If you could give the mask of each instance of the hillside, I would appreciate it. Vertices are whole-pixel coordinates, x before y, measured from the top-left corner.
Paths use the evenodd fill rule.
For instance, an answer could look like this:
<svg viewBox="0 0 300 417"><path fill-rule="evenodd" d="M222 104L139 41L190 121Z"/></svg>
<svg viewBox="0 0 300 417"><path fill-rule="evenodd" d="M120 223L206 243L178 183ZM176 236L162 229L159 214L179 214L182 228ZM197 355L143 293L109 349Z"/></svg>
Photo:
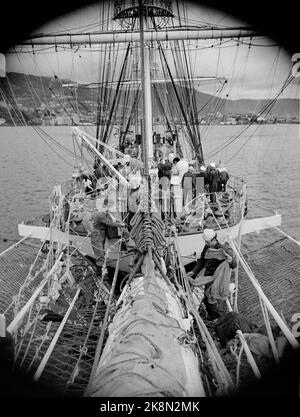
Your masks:
<svg viewBox="0 0 300 417"><path fill-rule="evenodd" d="M0 100L0 116L6 119L9 124L10 117L7 104L12 108L12 114L22 114L27 121L47 117L58 116L73 113L80 113L81 119L94 117L95 121L98 99L98 90L82 86L75 88L65 85L72 84L72 80L36 76L10 72L6 78L0 78L0 88L6 100ZM218 111L221 117L241 115L257 115L262 108L267 104L269 100L259 100L245 99L237 100L221 99L196 90L194 92L200 119ZM299 99L278 99L268 112L268 116L274 116L289 120L293 118L299 118ZM176 114L175 96L171 91L171 84L168 86L160 85L156 87L157 95L165 99L161 101L168 100L168 112ZM100 96L106 98L106 113L108 116L110 107L115 95L115 89L103 88ZM153 116L158 117L161 109L154 94L154 109ZM121 100L116 114L121 114L125 104ZM132 91L129 102L133 101L134 91ZM179 95L184 92L178 86ZM166 97L166 90L170 92Z"/></svg>

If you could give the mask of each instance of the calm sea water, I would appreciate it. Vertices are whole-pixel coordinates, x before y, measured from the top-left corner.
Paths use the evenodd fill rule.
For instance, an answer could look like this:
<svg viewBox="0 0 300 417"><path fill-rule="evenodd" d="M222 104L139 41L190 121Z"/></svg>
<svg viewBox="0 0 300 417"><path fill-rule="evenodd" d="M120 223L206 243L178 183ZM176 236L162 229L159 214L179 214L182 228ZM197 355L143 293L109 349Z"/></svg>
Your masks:
<svg viewBox="0 0 300 417"><path fill-rule="evenodd" d="M218 126L212 127L202 126L203 147L207 163L221 160L226 163L229 173L243 178L248 185L249 203L249 217L270 215L276 211L282 214L282 230L300 241L300 125L261 125L250 127L243 133L245 126ZM17 224L23 221L33 221L48 212L49 195L54 185L64 182L71 177L75 161L53 143L41 137L37 130L32 127L2 127L0 131L0 252L20 239L17 232ZM73 150L70 127L43 127L42 129L59 143ZM252 249L282 237L277 231L271 230L248 236L245 243ZM221 152L212 156L213 151L225 144L230 144ZM88 133L92 133L91 127Z"/></svg>

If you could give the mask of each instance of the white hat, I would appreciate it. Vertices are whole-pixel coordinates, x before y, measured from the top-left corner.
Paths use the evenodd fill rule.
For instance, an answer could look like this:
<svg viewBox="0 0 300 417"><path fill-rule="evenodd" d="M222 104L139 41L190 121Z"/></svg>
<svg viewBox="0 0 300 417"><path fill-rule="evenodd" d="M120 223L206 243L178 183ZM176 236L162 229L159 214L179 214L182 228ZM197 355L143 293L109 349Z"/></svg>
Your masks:
<svg viewBox="0 0 300 417"><path fill-rule="evenodd" d="M211 241L212 240L216 237L216 232L212 229L204 229L203 234L203 239L207 242Z"/></svg>
<svg viewBox="0 0 300 417"><path fill-rule="evenodd" d="M200 168L201 171L205 171L206 169L207 168L203 165L201 165Z"/></svg>
<svg viewBox="0 0 300 417"><path fill-rule="evenodd" d="M216 163L215 162L211 162L210 165L210 166L215 168L216 167Z"/></svg>

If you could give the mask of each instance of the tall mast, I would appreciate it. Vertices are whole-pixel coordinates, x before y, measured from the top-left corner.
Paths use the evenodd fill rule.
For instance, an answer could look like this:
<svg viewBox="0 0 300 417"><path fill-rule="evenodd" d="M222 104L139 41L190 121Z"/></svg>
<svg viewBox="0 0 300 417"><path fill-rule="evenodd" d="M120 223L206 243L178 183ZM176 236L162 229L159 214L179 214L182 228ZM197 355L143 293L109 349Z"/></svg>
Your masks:
<svg viewBox="0 0 300 417"><path fill-rule="evenodd" d="M123 0L115 0L114 5L115 10L114 19L129 23L132 28L129 34L134 34L134 23L136 19L139 23L139 27L138 40L140 44L141 60L141 71L142 103L142 147L144 167L144 173L148 177L150 163L153 158L153 138L151 84L150 46L145 44L145 32L150 29L150 19L162 18L166 19L173 16L171 2L163 0L153 0L149 1L141 0L132 0L127 2ZM133 40L129 39L130 43Z"/></svg>
<svg viewBox="0 0 300 417"><path fill-rule="evenodd" d="M151 91L150 68L150 54L149 47L145 47L144 38L144 28L147 23L147 14L146 9L144 13L143 3L142 0L139 0L139 12L140 34L141 65L142 99L143 97L143 110L142 133L142 145L143 155L144 169L144 173L147 177L149 174L149 165L150 161L153 157L152 125L152 108Z"/></svg>

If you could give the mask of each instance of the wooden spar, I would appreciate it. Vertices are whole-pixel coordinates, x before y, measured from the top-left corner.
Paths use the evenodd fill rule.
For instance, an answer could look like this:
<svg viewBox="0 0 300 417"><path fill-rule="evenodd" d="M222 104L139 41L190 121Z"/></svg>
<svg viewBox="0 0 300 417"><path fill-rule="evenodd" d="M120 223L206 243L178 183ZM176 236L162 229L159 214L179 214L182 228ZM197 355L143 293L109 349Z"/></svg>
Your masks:
<svg viewBox="0 0 300 417"><path fill-rule="evenodd" d="M89 148L93 150L102 161L115 175L122 183L123 184L127 186L128 184L128 182L112 165L96 148L93 144L90 143L90 142L85 136L79 129L74 128L74 130L86 144Z"/></svg>
<svg viewBox="0 0 300 417"><path fill-rule="evenodd" d="M141 84L141 80L122 80L120 81L97 82L95 82L87 84L80 84L78 85L83 86L90 89L97 88L98 88L103 85L108 86L114 86L118 85L121 81L121 86L126 86L130 85L137 86ZM214 80L221 81L226 80L229 78L227 77L205 76L195 76L197 77L189 78L173 78L173 83L174 82L179 82L188 83L192 81L194 82L209 81ZM151 79L151 84L164 84L169 82L171 84L172 80L167 78L166 79L160 78L162 79Z"/></svg>
<svg viewBox="0 0 300 417"><path fill-rule="evenodd" d="M20 240L11 246L9 247L1 253L0 252L0 257L6 254L11 250L17 246L25 240L31 236L31 233L29 233L26 235Z"/></svg>
<svg viewBox="0 0 300 417"><path fill-rule="evenodd" d="M116 149L116 148L106 143L101 141L102 140L97 140L92 136L83 131L76 127L75 128L74 126L73 131L75 134L78 133L85 136L89 139L98 143L102 146L109 150L113 152L117 155L121 157L124 157L124 154ZM99 87L99 84L96 86ZM92 144L93 146L93 143Z"/></svg>
<svg viewBox="0 0 300 417"><path fill-rule="evenodd" d="M254 374L255 374L256 378L260 379L261 378L261 374L258 368L250 349L242 332L240 331L242 330L237 330L237 333L241 342L243 345L247 358L248 362L250 365L252 369Z"/></svg>
<svg viewBox="0 0 300 417"><path fill-rule="evenodd" d="M281 230L281 229L274 225L271 226L273 227L282 234L290 240L297 244L299 247L300 245L300 241L297 240L292 237Z"/></svg>
<svg viewBox="0 0 300 417"><path fill-rule="evenodd" d="M47 363L52 353L60 335L71 312L73 308L81 290L80 286L76 292L70 305L64 317L57 330L55 335L52 340L48 348L46 353L41 362L33 378L35 380L33 381L38 381L41 375L44 370Z"/></svg>
<svg viewBox="0 0 300 417"><path fill-rule="evenodd" d="M123 43L132 42L140 42L140 32L138 31L127 32L121 31L117 31L115 32L98 32L81 34L77 33L60 36L47 35L43 35L39 37L35 37L19 42L19 45L27 45L31 46L42 45L89 44ZM144 31L144 42L166 41L179 40L201 40L218 39L239 38L261 36L252 30L239 28L225 29L205 29L179 30L159 30L155 31L147 30Z"/></svg>

